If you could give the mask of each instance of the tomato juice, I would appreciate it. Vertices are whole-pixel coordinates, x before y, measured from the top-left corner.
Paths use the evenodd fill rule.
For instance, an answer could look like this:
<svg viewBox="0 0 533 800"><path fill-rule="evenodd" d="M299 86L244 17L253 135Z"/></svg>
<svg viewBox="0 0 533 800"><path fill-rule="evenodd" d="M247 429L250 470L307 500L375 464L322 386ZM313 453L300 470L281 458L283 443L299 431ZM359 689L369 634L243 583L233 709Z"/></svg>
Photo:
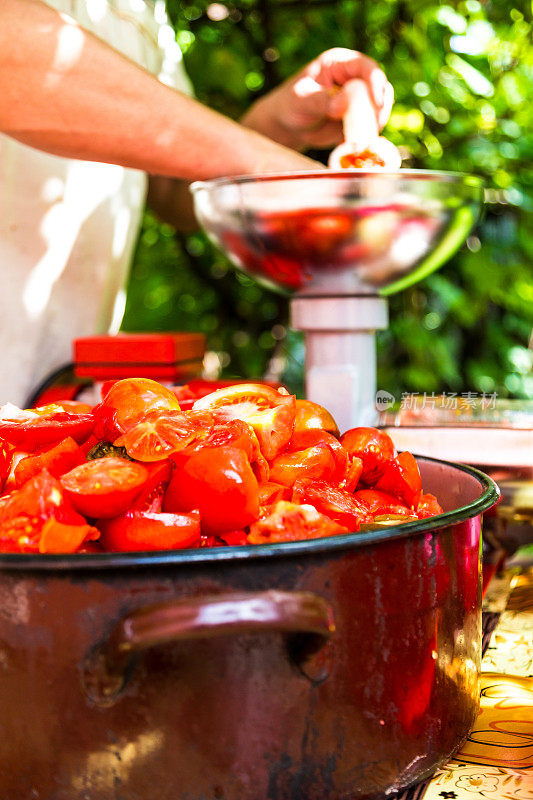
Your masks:
<svg viewBox="0 0 533 800"><path fill-rule="evenodd" d="M397 202L356 207L314 208L291 211L249 213L250 224L237 228L228 227L218 233L221 243L235 261L246 270L288 289L297 290L304 288L311 280L313 271L329 270L337 271L356 267L358 263L373 261L388 252L392 241L397 241L404 232L421 230L425 238L432 233L433 221L422 209L413 210Z"/></svg>

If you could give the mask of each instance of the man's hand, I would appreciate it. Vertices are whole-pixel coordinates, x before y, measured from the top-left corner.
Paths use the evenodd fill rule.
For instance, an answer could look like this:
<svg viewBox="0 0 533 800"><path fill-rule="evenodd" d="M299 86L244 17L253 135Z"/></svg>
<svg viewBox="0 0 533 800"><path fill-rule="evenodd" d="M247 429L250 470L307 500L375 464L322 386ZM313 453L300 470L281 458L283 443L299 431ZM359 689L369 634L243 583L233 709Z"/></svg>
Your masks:
<svg viewBox="0 0 533 800"><path fill-rule="evenodd" d="M297 150L332 147L343 140L342 118L348 109L349 99L341 87L353 78L359 78L365 81L369 87L371 97L375 105L379 130L386 124L392 108L394 96L393 90L384 73L374 60L358 52L343 48L334 48L323 53L298 73L255 103L241 120L243 124L266 135L282 144Z"/></svg>

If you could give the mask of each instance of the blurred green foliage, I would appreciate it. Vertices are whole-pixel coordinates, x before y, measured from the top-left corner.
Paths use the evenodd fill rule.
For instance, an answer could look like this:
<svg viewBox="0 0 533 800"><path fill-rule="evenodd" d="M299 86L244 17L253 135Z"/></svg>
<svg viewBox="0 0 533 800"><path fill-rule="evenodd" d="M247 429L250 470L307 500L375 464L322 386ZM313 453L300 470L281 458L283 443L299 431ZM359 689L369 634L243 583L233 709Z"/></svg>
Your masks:
<svg viewBox="0 0 533 800"><path fill-rule="evenodd" d="M527 346L533 323L533 169L533 60L531 6L523 0L463 0L446 4L424 0L252 0L210 3L200 0L167 0L167 6L198 99L236 119L258 97L324 50L337 45L361 50L381 63L395 88L396 104L384 134L410 152L409 167L474 172L484 177L487 187L486 215L464 248L444 268L421 283L391 298L391 326L379 339L379 386L392 392L473 391L520 397L533 396L532 352ZM201 234L182 238L147 214L136 254L123 328L204 330L224 375L248 377L282 372L287 384L301 391L303 350L299 335L287 332L287 301L236 273Z"/></svg>

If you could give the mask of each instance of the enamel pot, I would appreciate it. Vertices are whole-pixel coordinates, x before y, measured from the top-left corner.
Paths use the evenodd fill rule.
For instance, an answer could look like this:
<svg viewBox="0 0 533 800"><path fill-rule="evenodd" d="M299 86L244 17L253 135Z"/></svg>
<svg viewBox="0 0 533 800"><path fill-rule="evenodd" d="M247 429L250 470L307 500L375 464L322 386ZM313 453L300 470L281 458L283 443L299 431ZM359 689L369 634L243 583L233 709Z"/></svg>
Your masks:
<svg viewBox="0 0 533 800"><path fill-rule="evenodd" d="M450 757L467 736L477 714L480 655L480 515L498 499L496 484L475 469L420 458L424 490L436 494L446 512L438 517L365 533L277 545L175 551L162 553L44 556L0 555L0 799L5 800L335 800L378 796L424 778Z"/></svg>

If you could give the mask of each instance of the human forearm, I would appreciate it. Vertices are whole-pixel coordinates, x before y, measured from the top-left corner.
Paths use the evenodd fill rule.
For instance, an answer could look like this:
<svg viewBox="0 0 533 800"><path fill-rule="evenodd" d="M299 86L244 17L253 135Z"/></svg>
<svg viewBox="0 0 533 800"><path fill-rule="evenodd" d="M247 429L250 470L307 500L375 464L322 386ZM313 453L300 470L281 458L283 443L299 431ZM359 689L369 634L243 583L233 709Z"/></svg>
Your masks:
<svg viewBox="0 0 533 800"><path fill-rule="evenodd" d="M0 130L27 144L58 155L115 163L157 174L193 179L272 170L304 169L312 163L164 85L151 75L78 26L37 0L0 0Z"/></svg>

